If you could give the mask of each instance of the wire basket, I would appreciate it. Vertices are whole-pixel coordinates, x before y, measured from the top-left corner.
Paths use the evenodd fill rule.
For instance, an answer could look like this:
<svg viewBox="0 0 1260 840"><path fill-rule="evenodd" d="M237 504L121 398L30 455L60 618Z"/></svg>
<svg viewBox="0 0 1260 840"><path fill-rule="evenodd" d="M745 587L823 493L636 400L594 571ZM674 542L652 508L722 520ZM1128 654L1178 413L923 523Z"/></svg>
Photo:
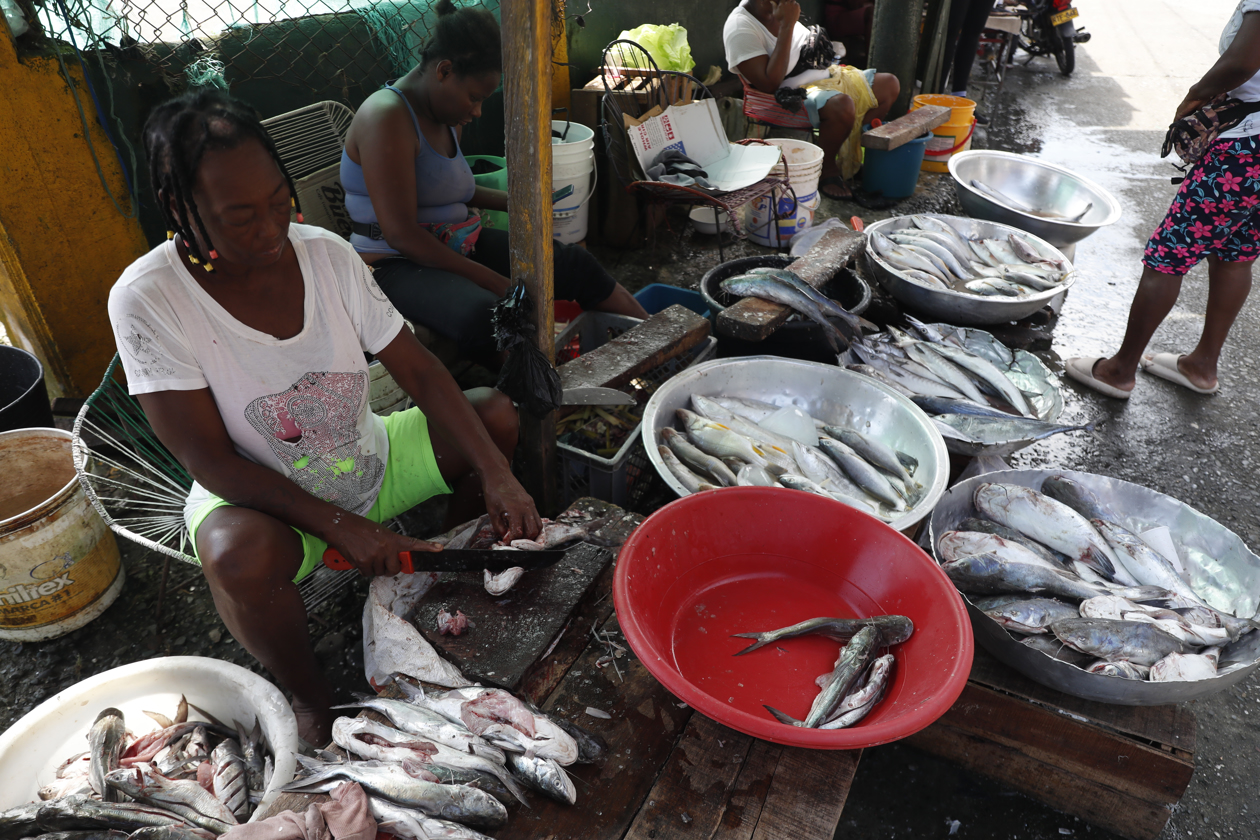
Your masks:
<svg viewBox="0 0 1260 840"><path fill-rule="evenodd" d="M640 435L640 428L636 427L613 456L607 458L558 441L557 449L560 465L560 487L564 506L583 496L590 496L638 512L641 504L649 498L652 483L659 480L649 460ZM561 364L607 343L643 321L632 317L608 313L586 312L573 321L556 339L556 364ZM634 379L622 389L635 398L637 405L644 405L660 385L681 371L714 355L718 340L711 336L686 353L665 362Z"/></svg>

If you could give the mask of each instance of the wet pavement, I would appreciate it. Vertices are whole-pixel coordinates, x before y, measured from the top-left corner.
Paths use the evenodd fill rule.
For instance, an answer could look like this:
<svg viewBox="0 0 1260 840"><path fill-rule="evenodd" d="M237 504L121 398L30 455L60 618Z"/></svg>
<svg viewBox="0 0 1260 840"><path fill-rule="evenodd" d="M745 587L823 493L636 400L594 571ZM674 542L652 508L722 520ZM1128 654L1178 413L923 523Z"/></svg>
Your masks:
<svg viewBox="0 0 1260 840"><path fill-rule="evenodd" d="M1065 80L1049 58L1012 68L999 95L981 76L972 92L987 91L980 105L993 119L990 127L977 133L975 146L1029 153L1072 169L1112 191L1125 209L1121 220L1078 245L1075 263L1083 275L1069 294L1044 359L1061 373L1063 357L1106 354L1118 345L1146 238L1162 217L1175 188L1168 182L1173 168L1157 156L1163 132L1185 90L1215 59L1217 38L1235 0L1200 0L1190 5L1159 0L1082 0L1080 20L1093 34L1092 42L1077 48L1077 72ZM1011 459L1019 467L1055 466L1113 475L1172 495L1221 520L1253 547L1260 545L1255 474L1260 457L1250 449L1260 432L1254 409L1260 389L1249 377L1260 369L1260 322L1254 304L1242 313L1223 354L1220 395L1204 398L1144 374L1127 404L1066 385L1064 421L1102 420L1097 430L1039 442ZM116 665L164 654L205 654L261 670L224 629L196 569L173 563L159 612L161 560L123 544L130 578L119 601L94 623L57 641L35 644L0 643L0 730L59 689ZM910 747L890 745L865 752L837 838L1045 838L1114 836ZM1253 768L1260 755L1260 690L1254 677L1233 689L1192 705L1199 723L1195 778L1160 839L1260 837ZM678 233L680 219L672 219L673 232L661 232L655 248L596 251L630 289L655 281L696 289L701 273L718 263L713 238ZM310 630L331 677L348 692L363 687L360 612L366 586L359 582L319 613ZM1178 306L1152 341L1152 351L1187 351L1198 337L1206 298L1206 269L1200 266L1187 276ZM887 215L923 211L958 212L945 179L925 179L919 194L890 211L876 212L825 200L819 217L860 215L869 222ZM417 535L437 530L441 509L430 505L415 526ZM753 244L729 245L726 258L767 253Z"/></svg>

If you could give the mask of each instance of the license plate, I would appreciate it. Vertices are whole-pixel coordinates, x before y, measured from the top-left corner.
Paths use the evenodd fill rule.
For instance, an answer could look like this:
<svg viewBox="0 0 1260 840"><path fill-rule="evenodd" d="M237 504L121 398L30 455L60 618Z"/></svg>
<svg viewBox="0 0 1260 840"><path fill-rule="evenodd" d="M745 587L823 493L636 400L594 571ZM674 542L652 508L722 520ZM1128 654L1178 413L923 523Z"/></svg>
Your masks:
<svg viewBox="0 0 1260 840"><path fill-rule="evenodd" d="M1050 17L1050 21L1053 26L1057 26L1062 24L1079 16L1079 10L1073 8L1069 8L1061 12L1055 14Z"/></svg>

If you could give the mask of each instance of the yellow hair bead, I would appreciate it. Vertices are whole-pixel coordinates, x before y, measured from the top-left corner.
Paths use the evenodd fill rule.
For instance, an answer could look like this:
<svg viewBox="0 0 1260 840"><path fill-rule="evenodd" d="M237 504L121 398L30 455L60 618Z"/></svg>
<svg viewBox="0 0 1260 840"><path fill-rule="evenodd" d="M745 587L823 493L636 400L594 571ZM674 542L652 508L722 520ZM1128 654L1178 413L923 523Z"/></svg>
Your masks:
<svg viewBox="0 0 1260 840"><path fill-rule="evenodd" d="M208 262L202 267L207 273L215 271L213 265Z"/></svg>
<svg viewBox="0 0 1260 840"><path fill-rule="evenodd" d="M189 255L189 260L192 264L197 265L201 264L201 262L196 256Z"/></svg>
<svg viewBox="0 0 1260 840"><path fill-rule="evenodd" d="M170 230L167 230L166 234L167 238L167 240L173 240L174 236L175 236L175 232Z"/></svg>

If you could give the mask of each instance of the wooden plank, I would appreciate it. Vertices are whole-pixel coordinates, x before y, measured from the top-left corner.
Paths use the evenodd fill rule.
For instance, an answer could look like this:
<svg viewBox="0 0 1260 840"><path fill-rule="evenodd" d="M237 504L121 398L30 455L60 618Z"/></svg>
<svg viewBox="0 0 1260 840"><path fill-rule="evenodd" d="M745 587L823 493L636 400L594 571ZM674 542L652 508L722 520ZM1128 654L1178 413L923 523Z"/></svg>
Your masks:
<svg viewBox="0 0 1260 840"><path fill-rule="evenodd" d="M575 722L603 737L609 746L609 755L602 765L574 765L568 768L575 780L578 796L577 805L568 806L537 797L529 809L515 809L507 826L494 834L500 840L620 840L638 810L692 713L651 676L620 637L615 617L602 627L610 631L627 651L617 662L625 681L621 681L611 666L601 669L594 664L605 652L602 645L591 644L543 706L544 710ZM608 721L583 714L589 705L612 715Z"/></svg>
<svg viewBox="0 0 1260 840"><path fill-rule="evenodd" d="M669 360L687 352L708 338L710 331L709 321L681 305L674 304L607 343L560 366L559 371L564 389L587 386L616 388Z"/></svg>
<svg viewBox="0 0 1260 840"><path fill-rule="evenodd" d="M507 3L502 10L504 107L509 203L512 208L513 228L510 244L511 278L525 283L535 305L535 342L548 360L554 363L553 296L551 97L552 64L551 3ZM517 453L523 483L544 516L554 513L559 505L554 411L541 419L522 412Z"/></svg>
<svg viewBox="0 0 1260 840"><path fill-rule="evenodd" d="M1153 840L1159 836L1170 817L1173 803L1158 803L1126 795L1105 786L1086 780L1055 764L1030 757L1018 748L993 742L981 735L959 730L943 720L906 739L905 743L928 752L945 757L975 772L1097 826L1133 840Z"/></svg>
<svg viewBox="0 0 1260 840"><path fill-rule="evenodd" d="M981 647L976 647L970 679L974 682L1011 694L1062 714L1087 718L1091 724L1126 734L1146 743L1171 748L1190 758L1195 753L1197 724L1191 707L1185 704L1141 707L1109 704L1086 700L1040 685L1000 662Z"/></svg>
<svg viewBox="0 0 1260 840"><path fill-rule="evenodd" d="M865 235L849 230L833 230L824 235L808 252L792 264L791 270L812 286L820 288L865 247ZM718 333L749 341L761 341L778 329L793 312L789 307L756 298L744 298L719 313L716 323Z"/></svg>
<svg viewBox="0 0 1260 840"><path fill-rule="evenodd" d="M862 146L872 149L888 151L899 147L921 136L926 132L944 123L949 119L952 109L946 106L927 105L912 111L897 119L883 124L862 134Z"/></svg>
<svg viewBox="0 0 1260 840"><path fill-rule="evenodd" d="M487 594L481 572L444 575L423 598L412 619L424 638L471 681L517 690L527 672L549 648L613 558L611 550L583 543L568 550L563 558L551 567L527 572L511 590L500 597ZM461 609L475 626L459 636L439 635L437 628L437 613L444 608L452 614Z"/></svg>
<svg viewBox="0 0 1260 840"><path fill-rule="evenodd" d="M789 840L809 837L830 838L835 834L862 751L811 750L781 746L782 751L762 813L752 840Z"/></svg>

